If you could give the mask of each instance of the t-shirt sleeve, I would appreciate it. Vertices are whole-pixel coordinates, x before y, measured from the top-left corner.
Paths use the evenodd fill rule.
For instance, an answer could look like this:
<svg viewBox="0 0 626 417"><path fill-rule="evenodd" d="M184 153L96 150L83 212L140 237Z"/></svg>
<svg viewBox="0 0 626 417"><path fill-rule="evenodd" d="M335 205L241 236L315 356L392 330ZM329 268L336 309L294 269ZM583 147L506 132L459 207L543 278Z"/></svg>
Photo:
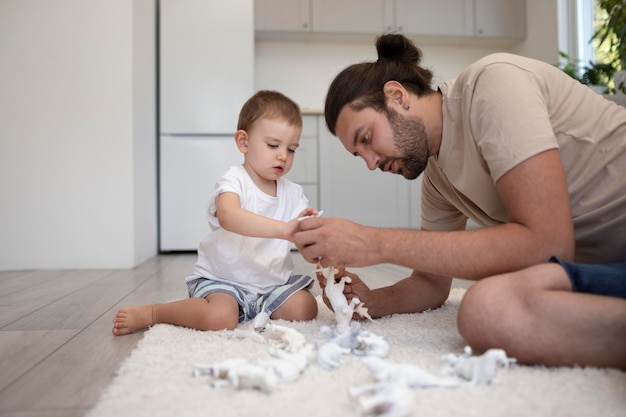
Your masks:
<svg viewBox="0 0 626 417"><path fill-rule="evenodd" d="M559 148L551 124L548 104L542 92L542 80L537 79L534 74L514 64L499 62L486 67L476 79L473 89L470 107L470 127L480 152L489 168L494 184L504 174L525 160L544 151Z"/></svg>
<svg viewBox="0 0 626 417"><path fill-rule="evenodd" d="M467 223L467 217L452 204L439 192L431 179L432 176L437 176L440 172L434 167L429 165L423 174L421 196L421 227L426 230L437 231L448 231L455 230Z"/></svg>
<svg viewBox="0 0 626 417"><path fill-rule="evenodd" d="M244 198L243 194L245 189L240 178L234 175L233 176L230 171L220 177L216 183L215 188L209 199L209 204L207 213L209 225L213 231L214 230L220 227L219 221L215 214L216 214L217 208L216 204L219 196L220 195L225 192L231 192L239 195L240 199Z"/></svg>

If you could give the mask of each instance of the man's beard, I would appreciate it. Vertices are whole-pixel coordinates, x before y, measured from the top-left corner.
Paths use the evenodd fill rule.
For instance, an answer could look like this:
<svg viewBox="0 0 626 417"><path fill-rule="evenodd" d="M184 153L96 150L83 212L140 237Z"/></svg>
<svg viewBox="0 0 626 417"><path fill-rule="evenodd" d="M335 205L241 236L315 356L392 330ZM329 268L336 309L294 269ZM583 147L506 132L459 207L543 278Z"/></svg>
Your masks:
<svg viewBox="0 0 626 417"><path fill-rule="evenodd" d="M394 145L400 155L401 166L397 173L410 180L415 179L425 170L429 157L427 136L425 127L421 119L412 117L401 117L395 109L387 108L386 113L394 135ZM382 170L388 164L389 159L381 162L380 166Z"/></svg>

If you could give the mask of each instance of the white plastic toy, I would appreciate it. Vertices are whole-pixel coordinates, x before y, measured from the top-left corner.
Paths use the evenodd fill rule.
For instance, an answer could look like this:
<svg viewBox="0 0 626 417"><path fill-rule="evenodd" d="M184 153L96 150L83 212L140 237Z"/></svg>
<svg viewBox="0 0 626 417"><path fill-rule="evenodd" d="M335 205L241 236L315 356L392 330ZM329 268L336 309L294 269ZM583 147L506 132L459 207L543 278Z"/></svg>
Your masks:
<svg viewBox="0 0 626 417"><path fill-rule="evenodd" d="M322 369L327 370L332 370L340 366L342 362L341 355L345 355L350 353L350 349L342 347L340 345L333 343L329 342L323 344L318 347L317 354L317 363Z"/></svg>
<svg viewBox="0 0 626 417"><path fill-rule="evenodd" d="M417 365L404 363L394 363L385 361L377 357L372 356L361 359L376 381L382 382L403 384L410 388L448 387L455 387L459 386L459 381L455 378L440 378L426 371Z"/></svg>
<svg viewBox="0 0 626 417"><path fill-rule="evenodd" d="M273 372L258 364L251 363L243 359L230 359L225 361L210 365L195 364L193 374L196 376L209 375L213 377L213 387L218 388L223 388L227 386L231 386L237 389L258 389L267 392L271 392L279 385L279 377Z"/></svg>
<svg viewBox="0 0 626 417"><path fill-rule="evenodd" d="M351 278L347 277L342 277L337 283L335 280L335 275L339 271L333 267L329 267L325 274L323 269L316 270L323 274L326 278L326 284L324 288L326 296L333 308L335 315L337 330L338 333L343 333L349 330L351 322L354 312L372 321L372 319L364 306L357 297L353 297L349 304L343 292L345 284L351 282Z"/></svg>
<svg viewBox="0 0 626 417"><path fill-rule="evenodd" d="M471 385L487 384L491 384L493 380L495 372L498 366L507 368L517 360L513 358L508 358L504 350L500 349L490 349L480 356L472 356L472 352L471 347L466 346L462 355L448 354L443 356L444 365L442 369L446 373L456 375L469 381Z"/></svg>
<svg viewBox="0 0 626 417"><path fill-rule="evenodd" d="M271 322L269 314L265 311L263 306L262 311L254 318L252 327L255 333L262 334L267 341L271 344L289 352L296 352L305 346L306 340L303 334L292 328L275 324Z"/></svg>

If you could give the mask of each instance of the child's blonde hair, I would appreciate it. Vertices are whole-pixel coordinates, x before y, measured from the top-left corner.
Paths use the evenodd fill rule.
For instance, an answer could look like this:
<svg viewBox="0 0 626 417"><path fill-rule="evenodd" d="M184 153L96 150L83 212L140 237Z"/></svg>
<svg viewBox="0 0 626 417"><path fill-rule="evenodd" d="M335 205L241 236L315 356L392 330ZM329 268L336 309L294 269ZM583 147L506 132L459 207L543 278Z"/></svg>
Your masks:
<svg viewBox="0 0 626 417"><path fill-rule="evenodd" d="M244 104L240 112L237 127L238 130L248 130L252 127L253 123L262 118L275 119L279 119L284 121L293 126L300 128L302 127L302 116L299 107L294 101L277 91L261 90L256 93L249 99Z"/></svg>

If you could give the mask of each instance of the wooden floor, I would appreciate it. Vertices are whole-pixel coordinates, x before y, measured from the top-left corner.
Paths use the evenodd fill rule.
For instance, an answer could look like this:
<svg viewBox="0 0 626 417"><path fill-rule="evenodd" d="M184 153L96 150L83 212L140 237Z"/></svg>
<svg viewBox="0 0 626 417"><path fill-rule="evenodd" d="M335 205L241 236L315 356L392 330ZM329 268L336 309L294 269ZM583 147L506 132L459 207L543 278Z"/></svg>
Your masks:
<svg viewBox="0 0 626 417"><path fill-rule="evenodd" d="M169 301L187 296L183 278L191 272L196 258L195 254L158 255L134 269L111 270L0 271L0 416L31 417L81 417L95 405L102 390L110 383L121 363L143 337L142 333L116 337L111 334L112 320L117 310L124 306ZM388 285L408 275L408 270L390 265L372 267L354 270L373 287ZM298 272L313 274L313 265L306 263L296 251L294 255Z"/></svg>

